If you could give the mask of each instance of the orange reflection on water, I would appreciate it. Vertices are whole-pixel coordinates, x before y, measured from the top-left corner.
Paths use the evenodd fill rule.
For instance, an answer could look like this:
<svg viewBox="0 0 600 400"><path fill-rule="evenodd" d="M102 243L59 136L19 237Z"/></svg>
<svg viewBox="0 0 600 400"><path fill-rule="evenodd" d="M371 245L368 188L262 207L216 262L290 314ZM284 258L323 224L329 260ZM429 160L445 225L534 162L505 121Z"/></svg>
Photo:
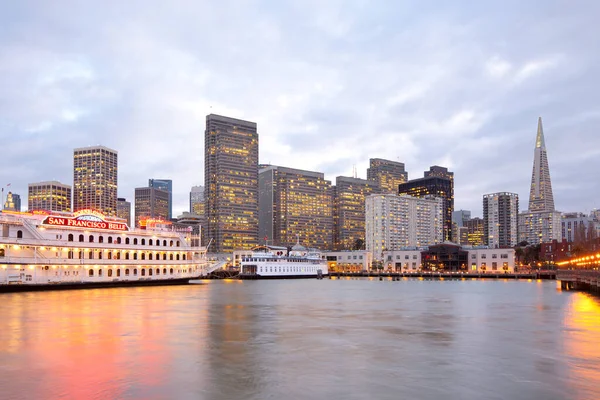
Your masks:
<svg viewBox="0 0 600 400"><path fill-rule="evenodd" d="M571 303L565 315L564 325L565 329L565 355L570 358L569 362L572 366L570 373L571 383L578 398L585 399L597 398L600 385L600 299L581 293L573 293L571 297Z"/></svg>

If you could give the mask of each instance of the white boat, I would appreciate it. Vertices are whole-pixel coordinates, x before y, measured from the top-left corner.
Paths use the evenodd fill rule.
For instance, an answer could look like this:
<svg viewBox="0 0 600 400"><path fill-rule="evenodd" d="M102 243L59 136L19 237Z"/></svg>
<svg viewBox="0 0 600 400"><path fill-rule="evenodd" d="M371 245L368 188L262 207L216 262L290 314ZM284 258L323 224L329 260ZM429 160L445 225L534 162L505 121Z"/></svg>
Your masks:
<svg viewBox="0 0 600 400"><path fill-rule="evenodd" d="M328 265L325 259L317 249L308 249L297 244L289 252L285 251L277 251L267 246L259 246L253 249L252 254L242 258L240 265L240 279L255 279L276 278L280 279L291 278L317 278L328 275Z"/></svg>
<svg viewBox="0 0 600 400"><path fill-rule="evenodd" d="M75 213L37 212L29 213L0 211L0 292L95 287L175 284L187 283L191 279L200 278L207 273L209 264L206 257L206 248L201 246L199 235L194 235L190 228L176 229L167 221L148 220L144 229L129 229L124 220L105 216L92 210L83 210Z"/></svg>

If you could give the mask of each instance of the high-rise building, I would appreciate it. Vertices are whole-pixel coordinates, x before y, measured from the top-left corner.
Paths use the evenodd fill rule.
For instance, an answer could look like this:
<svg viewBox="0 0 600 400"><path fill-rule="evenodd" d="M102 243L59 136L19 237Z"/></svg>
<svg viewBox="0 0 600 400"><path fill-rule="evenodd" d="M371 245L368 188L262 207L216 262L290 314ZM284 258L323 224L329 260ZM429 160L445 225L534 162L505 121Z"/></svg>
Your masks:
<svg viewBox="0 0 600 400"><path fill-rule="evenodd" d="M103 146L91 146L93 147L78 148L74 149L74 175L73 198L73 210L76 211L83 209L93 209L102 213L108 216L116 216L118 159L116 151Z"/></svg>
<svg viewBox="0 0 600 400"><path fill-rule="evenodd" d="M71 212L71 186L55 181L45 181L47 182L30 183L28 186L28 210L31 211L39 210L52 211L60 211Z"/></svg>
<svg viewBox="0 0 600 400"><path fill-rule="evenodd" d="M415 179L399 185L399 194L407 194L414 197L423 197L431 195L444 199L444 241L452 241L452 214L454 210L454 174L446 168L438 166L432 166L429 171L426 171L423 178Z"/></svg>
<svg viewBox="0 0 600 400"><path fill-rule="evenodd" d="M452 222L456 224L459 227L464 227L467 220L471 219L471 211L467 210L457 210L452 213Z"/></svg>
<svg viewBox="0 0 600 400"><path fill-rule="evenodd" d="M140 228L140 220L151 218L152 219L157 219L168 220L169 192L152 187L135 188L135 226Z"/></svg>
<svg viewBox="0 0 600 400"><path fill-rule="evenodd" d="M165 191L169 193L168 219L171 220L172 218L172 209L173 205L172 200L172 194L173 190L172 185L172 180L168 179L149 179L148 187L154 187L161 190Z"/></svg>
<svg viewBox="0 0 600 400"><path fill-rule="evenodd" d="M570 213L563 213L562 215L561 228L562 238L569 242L590 242L600 236L600 222L592 216L590 216L577 212Z"/></svg>
<svg viewBox="0 0 600 400"><path fill-rule="evenodd" d="M371 181L357 178L338 176L336 179L336 185L333 190L334 206L334 244L335 250L348 250L353 249L359 240L364 242L365 236L365 199L369 195L377 192L378 186Z"/></svg>
<svg viewBox="0 0 600 400"><path fill-rule="evenodd" d="M468 231L467 236L467 240L469 245L474 246L480 246L484 245L484 222L482 218L474 217L476 218L472 218L465 222L465 227L466 225Z"/></svg>
<svg viewBox="0 0 600 400"><path fill-rule="evenodd" d="M529 209L519 215L518 230L519 239L518 242L527 242L530 244L535 245L562 239L561 220L561 213L555 210L547 154L546 150L541 117L538 121L536 140L534 151L534 159L531 183L529 203Z"/></svg>
<svg viewBox="0 0 600 400"><path fill-rule="evenodd" d="M500 192L499 193L487 194L483 196L484 241L487 246L493 248L500 248L515 247L518 243L517 229L518 227L518 195L514 193Z"/></svg>
<svg viewBox="0 0 600 400"><path fill-rule="evenodd" d="M404 163L376 158L370 159L370 166L367 170L367 179L376 183L379 187L380 193L397 193L399 184L406 182L408 179L408 173L406 172Z"/></svg>
<svg viewBox="0 0 600 400"><path fill-rule="evenodd" d="M131 227L131 203L124 198L118 198L117 201L117 217L120 218L124 219L127 221L127 225Z"/></svg>
<svg viewBox="0 0 600 400"><path fill-rule="evenodd" d="M189 212L196 215L204 216L205 212L205 208L204 187L202 186L192 186L189 196Z"/></svg>
<svg viewBox="0 0 600 400"><path fill-rule="evenodd" d="M16 211L20 212L21 210L21 200L20 195L13 193L9 191L7 195L6 200L3 207L4 210Z"/></svg>
<svg viewBox="0 0 600 400"><path fill-rule="evenodd" d="M374 259L383 260L383 252L409 247L418 247L432 245L443 242L443 199L431 196L423 198L412 197L404 194L400 195L392 194L374 194L366 197L366 236L365 240L366 250L372 252Z"/></svg>
<svg viewBox="0 0 600 400"><path fill-rule="evenodd" d="M258 136L256 123L217 115L211 114L206 117L205 146L205 212L207 223L206 235L208 240L213 239L215 252L229 252L251 248L258 244Z"/></svg>
<svg viewBox="0 0 600 400"><path fill-rule="evenodd" d="M333 244L333 202L331 182L324 179L323 173L302 170L278 166L267 166L259 171L259 241L268 241L268 244L283 246L292 246L298 241L306 247L315 247L321 249L331 249Z"/></svg>

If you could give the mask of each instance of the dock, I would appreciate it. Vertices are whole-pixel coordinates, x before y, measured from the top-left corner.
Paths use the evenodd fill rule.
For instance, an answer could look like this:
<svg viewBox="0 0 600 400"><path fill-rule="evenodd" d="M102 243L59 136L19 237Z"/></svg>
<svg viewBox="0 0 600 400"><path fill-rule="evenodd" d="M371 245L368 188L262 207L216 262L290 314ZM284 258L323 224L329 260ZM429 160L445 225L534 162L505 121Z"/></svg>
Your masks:
<svg viewBox="0 0 600 400"><path fill-rule="evenodd" d="M560 282L561 290L583 291L597 295L600 295L600 271L588 270L565 270L559 272L557 278Z"/></svg>

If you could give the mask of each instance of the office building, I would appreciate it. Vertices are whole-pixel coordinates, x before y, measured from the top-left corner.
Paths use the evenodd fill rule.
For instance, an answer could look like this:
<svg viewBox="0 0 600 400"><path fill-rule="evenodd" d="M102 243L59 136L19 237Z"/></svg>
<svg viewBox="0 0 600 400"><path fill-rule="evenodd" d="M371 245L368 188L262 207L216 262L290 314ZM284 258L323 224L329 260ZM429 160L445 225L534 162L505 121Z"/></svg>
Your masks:
<svg viewBox="0 0 600 400"><path fill-rule="evenodd" d="M172 197L173 189L172 184L172 180L168 179L149 179L149 184L147 186L156 188L165 191L169 193L168 218L170 221L172 218L172 206L173 208Z"/></svg>
<svg viewBox="0 0 600 400"><path fill-rule="evenodd" d="M126 220L127 225L131 228L131 203L124 198L118 198L117 201L117 217Z"/></svg>
<svg viewBox="0 0 600 400"><path fill-rule="evenodd" d="M467 229L467 239L468 245L473 246L484 246L484 222L482 218L476 217L472 218L465 222L465 225Z"/></svg>
<svg viewBox="0 0 600 400"><path fill-rule="evenodd" d="M193 214L198 215L204 216L205 212L204 186L192 186L189 196L189 212Z"/></svg>
<svg viewBox="0 0 600 400"><path fill-rule="evenodd" d="M334 250L352 250L360 243L364 243L365 237L365 200L367 196L378 191L378 186L372 181L357 178L338 176L336 179L336 185L333 192L334 204Z"/></svg>
<svg viewBox="0 0 600 400"><path fill-rule="evenodd" d="M538 123L536 139L534 151L534 161L533 166L528 210L519 215L518 230L519 238L518 242L526 242L531 245L535 245L555 240L560 241L562 238L561 213L555 210L547 155L541 117L539 117Z"/></svg>
<svg viewBox="0 0 600 400"><path fill-rule="evenodd" d="M78 148L74 149L74 175L73 198L73 210L76 211L83 209L92 209L100 212L108 216L116 216L118 159L116 151L103 146L91 146L93 147Z"/></svg>
<svg viewBox="0 0 600 400"><path fill-rule="evenodd" d="M519 204L518 199L518 195L514 193L501 192L499 193L487 194L483 196L483 211L484 237L485 245L491 248L502 248L515 247L518 243L517 228L518 230L518 210Z"/></svg>
<svg viewBox="0 0 600 400"><path fill-rule="evenodd" d="M21 210L21 200L20 195L13 193L9 191L7 195L6 200L3 206L3 209L9 211L15 211L20 212Z"/></svg>
<svg viewBox="0 0 600 400"><path fill-rule="evenodd" d="M412 197L404 194L400 195L392 194L374 194L366 197L366 236L365 240L366 250L372 253L375 259L382 260L384 251L395 250L407 247L418 247L437 244L443 242L443 199L431 196L423 198Z"/></svg>
<svg viewBox="0 0 600 400"><path fill-rule="evenodd" d="M379 193L397 193L399 184L404 183L408 180L408 173L406 172L404 163L376 158L370 159L370 166L367 170L367 179L376 183L379 188Z"/></svg>
<svg viewBox="0 0 600 400"><path fill-rule="evenodd" d="M438 166L432 166L429 171L426 171L423 178L415 179L399 185L399 194L407 194L414 197L419 197L432 196L441 197L444 201L444 241L452 241L452 217L454 209L454 174L446 168Z"/></svg>
<svg viewBox="0 0 600 400"><path fill-rule="evenodd" d="M47 182L30 183L28 186L28 210L31 211L41 210L48 211L60 211L71 212L71 199L72 191L71 186L55 181L45 181Z"/></svg>
<svg viewBox="0 0 600 400"><path fill-rule="evenodd" d="M148 219L164 220L168 222L168 215L169 193L165 191L152 187L135 188L135 225L138 229L141 226L140 221Z"/></svg>
<svg viewBox="0 0 600 400"><path fill-rule="evenodd" d="M298 240L303 246L322 249L331 249L333 244L333 202L331 182L324 179L323 173L302 170L278 166L267 166L259 171L259 236L260 242L278 246L293 246Z"/></svg>
<svg viewBox="0 0 600 400"><path fill-rule="evenodd" d="M220 253L251 248L258 244L258 136L256 123L217 115L211 114L206 117L205 144L205 200L206 236L208 240L213 239L215 252Z"/></svg>

